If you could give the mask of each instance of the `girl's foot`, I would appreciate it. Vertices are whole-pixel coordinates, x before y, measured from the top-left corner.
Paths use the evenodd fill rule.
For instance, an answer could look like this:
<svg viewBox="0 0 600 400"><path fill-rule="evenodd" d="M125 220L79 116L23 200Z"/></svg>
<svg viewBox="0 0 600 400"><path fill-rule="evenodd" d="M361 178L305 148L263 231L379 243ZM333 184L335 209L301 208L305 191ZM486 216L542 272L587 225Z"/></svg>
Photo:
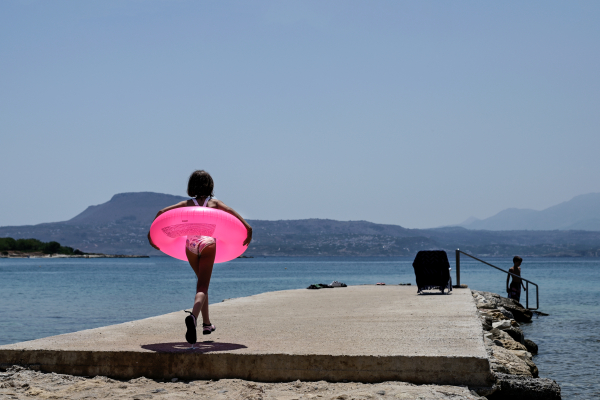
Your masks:
<svg viewBox="0 0 600 400"><path fill-rule="evenodd" d="M204 324L203 322L203 335L211 334L212 332L216 330L216 328L214 325L210 324Z"/></svg>
<svg viewBox="0 0 600 400"><path fill-rule="evenodd" d="M188 311L184 311L189 313L190 315L185 318L185 322L187 329L186 335L185 335L187 343L194 344L197 342L196 323L196 319L194 315L190 312Z"/></svg>

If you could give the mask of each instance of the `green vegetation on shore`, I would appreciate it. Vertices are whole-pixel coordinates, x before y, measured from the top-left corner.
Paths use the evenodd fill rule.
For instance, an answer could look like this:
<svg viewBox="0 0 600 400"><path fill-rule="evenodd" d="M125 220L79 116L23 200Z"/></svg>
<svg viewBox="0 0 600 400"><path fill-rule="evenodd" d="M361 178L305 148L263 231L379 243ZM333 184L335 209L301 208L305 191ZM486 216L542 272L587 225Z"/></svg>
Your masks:
<svg viewBox="0 0 600 400"><path fill-rule="evenodd" d="M3 238L0 238L0 253L7 256L9 251L14 251L24 253L36 253L53 254L76 255L81 255L86 254L81 251L68 246L63 246L59 243L55 241L43 242L37 239L29 238L31 239L14 239L10 237Z"/></svg>

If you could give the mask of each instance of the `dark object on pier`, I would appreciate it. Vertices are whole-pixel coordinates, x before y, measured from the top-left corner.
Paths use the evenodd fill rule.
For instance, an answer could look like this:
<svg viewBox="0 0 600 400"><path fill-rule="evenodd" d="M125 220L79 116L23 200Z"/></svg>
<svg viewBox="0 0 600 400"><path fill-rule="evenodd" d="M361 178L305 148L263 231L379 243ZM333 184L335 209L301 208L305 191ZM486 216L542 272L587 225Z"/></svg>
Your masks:
<svg viewBox="0 0 600 400"><path fill-rule="evenodd" d="M327 284L319 283L321 284L312 284L306 289L315 289L328 288L332 288L335 287Z"/></svg>
<svg viewBox="0 0 600 400"><path fill-rule="evenodd" d="M439 290L443 293L447 289L449 294L452 289L452 281L450 275L450 266L446 252L442 250L437 250L433 251L419 251L416 256L413 263L419 295L424 290Z"/></svg>

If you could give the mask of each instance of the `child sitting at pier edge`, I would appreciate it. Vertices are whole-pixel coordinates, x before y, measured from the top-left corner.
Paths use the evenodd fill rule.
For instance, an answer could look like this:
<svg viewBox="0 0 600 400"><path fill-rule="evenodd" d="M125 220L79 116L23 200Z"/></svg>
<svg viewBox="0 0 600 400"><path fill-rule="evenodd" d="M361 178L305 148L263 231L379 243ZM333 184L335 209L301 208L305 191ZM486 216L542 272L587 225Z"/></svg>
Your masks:
<svg viewBox="0 0 600 400"><path fill-rule="evenodd" d="M516 255L513 259L513 266L509 270L510 273L520 276L518 277L508 274L506 283L507 287L508 298L515 299L516 301L520 301L521 288L522 286L525 291L526 289L520 277L521 273L521 269L520 267L522 263L522 258ZM509 281L512 276L512 281L509 286Z"/></svg>

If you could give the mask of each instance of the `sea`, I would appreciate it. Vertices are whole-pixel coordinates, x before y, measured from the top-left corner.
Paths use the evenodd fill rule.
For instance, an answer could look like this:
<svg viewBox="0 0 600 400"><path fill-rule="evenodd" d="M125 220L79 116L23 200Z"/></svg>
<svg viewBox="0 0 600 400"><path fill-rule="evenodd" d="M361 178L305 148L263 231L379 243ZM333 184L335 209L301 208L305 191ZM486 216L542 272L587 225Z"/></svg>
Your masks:
<svg viewBox="0 0 600 400"><path fill-rule="evenodd" d="M134 259L0 259L0 345L13 343L134 320L190 308L193 302L196 281L191 267L185 262L166 257ZM535 316L532 322L521 326L525 335L539 345L539 354L533 358L542 376L556 380L561 386L564 399L583 399L600 398L600 258L524 258L521 275L539 285L539 310L550 315ZM411 258L273 257L235 260L215 265L209 291L209 302L213 304L228 299L273 291L304 288L315 283L330 283L335 280L351 285L416 283ZM505 295L506 274L464 256L461 260L461 282L471 288ZM485 258L489 262L505 270L513 266L510 258ZM530 285L529 307L536 307L535 288ZM453 279L456 284L454 254L449 254ZM525 303L524 292L520 302Z"/></svg>

